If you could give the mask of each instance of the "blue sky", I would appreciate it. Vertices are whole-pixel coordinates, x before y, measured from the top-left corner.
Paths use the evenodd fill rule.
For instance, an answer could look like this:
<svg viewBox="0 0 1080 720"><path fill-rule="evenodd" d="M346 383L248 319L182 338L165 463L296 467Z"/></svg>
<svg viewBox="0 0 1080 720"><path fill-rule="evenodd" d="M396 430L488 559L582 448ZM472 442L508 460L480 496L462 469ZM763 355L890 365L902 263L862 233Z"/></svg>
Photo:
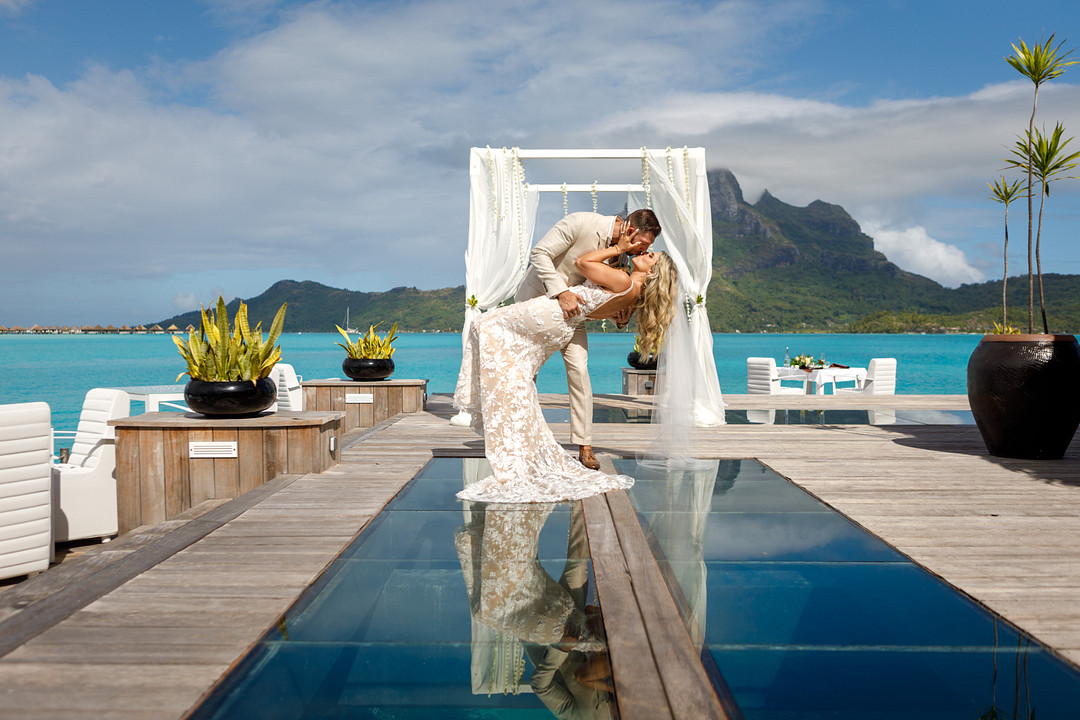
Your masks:
<svg viewBox="0 0 1080 720"><path fill-rule="evenodd" d="M1001 211L986 198L986 183L999 173L1005 146L1026 123L1031 91L1002 59L1019 36L1030 42L1052 31L1070 47L1080 45L1080 3L1070 0L1019 2L940 0L801 0L698 2L670 0L511 1L466 0L285 2L274 0L0 0L0 325L153 322L223 294L250 298L283 277L369 292L404 285L435 289L464 282L469 146L570 147L705 146L710 167L732 168L751 202L765 190L794 205L820 199L845 206L891 261L951 286L1000 274ZM1044 271L1080 273L1080 180L1056 185L1045 222ZM1080 65L1040 94L1040 120L1080 132ZM1022 269L1023 208L1013 205L1011 271Z"/></svg>

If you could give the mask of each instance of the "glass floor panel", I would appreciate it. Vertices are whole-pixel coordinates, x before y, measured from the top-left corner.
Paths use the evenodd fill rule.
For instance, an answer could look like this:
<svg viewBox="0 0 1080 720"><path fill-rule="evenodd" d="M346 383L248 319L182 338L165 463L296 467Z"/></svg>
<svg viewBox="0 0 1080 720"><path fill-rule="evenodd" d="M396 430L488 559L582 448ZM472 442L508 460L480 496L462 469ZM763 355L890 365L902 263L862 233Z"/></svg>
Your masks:
<svg viewBox="0 0 1080 720"><path fill-rule="evenodd" d="M437 458L428 463L328 568L191 717L197 719L408 718L552 718L556 710L587 718L614 718L614 697L605 688L610 676L592 579L581 503L515 506L462 503L453 496L466 482L491 474L485 459Z"/></svg>
<svg viewBox="0 0 1080 720"><path fill-rule="evenodd" d="M972 413L967 410L893 409L867 410L851 410L727 409L725 415L727 424L829 425L975 425ZM594 406L593 419L594 423L650 423L651 411L647 409L627 409ZM545 407L542 411L546 421L553 424L570 422L569 408Z"/></svg>
<svg viewBox="0 0 1080 720"><path fill-rule="evenodd" d="M629 494L694 641L701 647L703 661L718 687L727 687L747 720L862 720L922 718L985 718L993 707L1001 718L1075 718L1080 697L1080 672L871 535L754 460L713 460L691 470L657 470L629 460L616 460L618 471L638 478Z"/></svg>

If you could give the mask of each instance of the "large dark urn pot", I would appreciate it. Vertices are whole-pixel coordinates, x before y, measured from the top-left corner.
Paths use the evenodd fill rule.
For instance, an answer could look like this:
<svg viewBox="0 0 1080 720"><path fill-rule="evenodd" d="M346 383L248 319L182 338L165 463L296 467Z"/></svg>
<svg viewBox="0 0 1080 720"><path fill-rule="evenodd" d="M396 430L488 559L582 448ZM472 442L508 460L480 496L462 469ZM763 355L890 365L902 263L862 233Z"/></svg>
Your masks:
<svg viewBox="0 0 1080 720"><path fill-rule="evenodd" d="M985 335L970 357L967 370L967 383L969 402L977 425L990 454L995 456L1030 459L1059 459L1065 454L1080 422L1080 346L1073 335L1030 334L1026 335Z"/></svg>
<svg viewBox="0 0 1080 720"><path fill-rule="evenodd" d="M394 371L395 367L393 360L389 358L352 358L346 357L342 364L342 369L346 376L353 380L360 381L370 381L387 379Z"/></svg>
<svg viewBox="0 0 1080 720"><path fill-rule="evenodd" d="M637 351L631 351L627 357L627 361L630 366L636 369L653 370L657 368L658 355L653 355L648 362L643 361L640 355Z"/></svg>
<svg viewBox="0 0 1080 720"><path fill-rule="evenodd" d="M190 409L204 415L214 417L251 417L269 408L277 399L276 383L268 377L254 381L227 381L215 382L196 380L190 380L185 388L185 401Z"/></svg>

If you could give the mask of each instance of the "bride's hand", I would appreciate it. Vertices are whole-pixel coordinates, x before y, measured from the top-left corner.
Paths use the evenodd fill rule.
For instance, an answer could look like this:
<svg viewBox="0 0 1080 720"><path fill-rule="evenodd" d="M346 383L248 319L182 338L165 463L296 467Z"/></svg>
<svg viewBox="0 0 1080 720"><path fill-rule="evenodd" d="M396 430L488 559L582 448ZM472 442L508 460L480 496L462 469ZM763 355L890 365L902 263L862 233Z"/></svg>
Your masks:
<svg viewBox="0 0 1080 720"><path fill-rule="evenodd" d="M641 243L635 243L634 239L638 232L638 229L631 226L627 223L624 223L621 228L619 236L615 245L621 253L629 253L635 246Z"/></svg>

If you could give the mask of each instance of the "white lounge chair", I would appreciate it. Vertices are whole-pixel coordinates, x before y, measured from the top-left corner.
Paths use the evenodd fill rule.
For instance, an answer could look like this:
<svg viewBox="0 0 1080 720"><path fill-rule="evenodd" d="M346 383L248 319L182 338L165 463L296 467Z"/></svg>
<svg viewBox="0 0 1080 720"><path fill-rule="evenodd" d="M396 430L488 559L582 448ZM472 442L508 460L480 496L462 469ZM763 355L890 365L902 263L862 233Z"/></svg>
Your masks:
<svg viewBox="0 0 1080 720"><path fill-rule="evenodd" d="M53 516L54 542L97 537L108 538L118 533L118 521L115 448L115 429L107 424L109 420L130 416L130 399L126 392L114 389L95 388L88 392L85 398L69 460L52 466L52 482L54 509Z"/></svg>
<svg viewBox="0 0 1080 720"><path fill-rule="evenodd" d="M792 387L782 386L775 360L770 357L747 357L747 385L749 394L806 394L806 379L797 378L782 378L786 381L800 382L802 387Z"/></svg>
<svg viewBox="0 0 1080 720"><path fill-rule="evenodd" d="M293 365L279 362L275 366L276 374L277 396L276 410L282 410L303 411L303 392L301 384L302 377L297 375Z"/></svg>
<svg viewBox="0 0 1080 720"><path fill-rule="evenodd" d="M866 378L854 388L836 388L834 383L833 394L895 394L897 363L896 358L874 358L869 361Z"/></svg>
<svg viewBox="0 0 1080 720"><path fill-rule="evenodd" d="M14 577L48 570L53 554L51 522L52 505L49 475L52 449L51 414L48 404L40 402L0 405L0 578Z"/></svg>

